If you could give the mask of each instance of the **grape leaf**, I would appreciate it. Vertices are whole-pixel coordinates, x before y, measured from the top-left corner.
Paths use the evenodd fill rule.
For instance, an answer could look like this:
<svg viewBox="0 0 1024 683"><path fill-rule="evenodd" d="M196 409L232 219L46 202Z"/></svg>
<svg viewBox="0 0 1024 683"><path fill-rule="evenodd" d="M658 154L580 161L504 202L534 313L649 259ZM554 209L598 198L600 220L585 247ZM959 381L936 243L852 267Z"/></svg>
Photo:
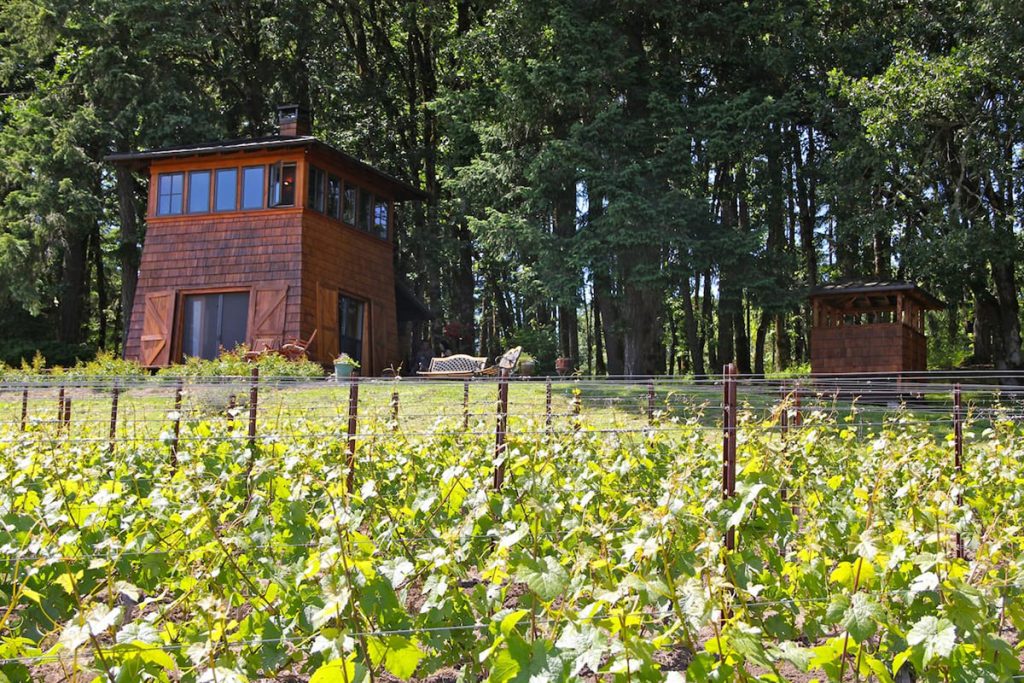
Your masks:
<svg viewBox="0 0 1024 683"><path fill-rule="evenodd" d="M857 593L853 597L849 608L846 612L841 623L856 643L861 643L873 636L877 629L876 621L882 619L884 615L883 609L873 597L864 593Z"/></svg>
<svg viewBox="0 0 1024 683"><path fill-rule="evenodd" d="M551 556L546 556L539 560L524 558L519 564L516 571L516 577L525 582L536 595L546 602L552 601L565 590L569 581L569 576L557 559Z"/></svg>
<svg viewBox="0 0 1024 683"><path fill-rule="evenodd" d="M944 658L949 656L956 644L956 628L949 620L929 615L921 618L911 629L907 636L907 643L915 648L919 648L923 655L922 662L925 666L933 659L937 657Z"/></svg>

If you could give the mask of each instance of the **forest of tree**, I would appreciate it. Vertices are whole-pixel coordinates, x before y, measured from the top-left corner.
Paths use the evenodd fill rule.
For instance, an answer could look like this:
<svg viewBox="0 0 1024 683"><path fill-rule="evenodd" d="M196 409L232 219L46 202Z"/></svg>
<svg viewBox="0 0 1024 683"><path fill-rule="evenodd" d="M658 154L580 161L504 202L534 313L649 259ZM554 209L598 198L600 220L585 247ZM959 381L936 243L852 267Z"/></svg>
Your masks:
<svg viewBox="0 0 1024 683"><path fill-rule="evenodd" d="M1016 0L691 0L431 0L8 0L0 5L0 326L0 357L42 349L54 360L86 348L120 349L144 237L145 179L103 161L110 152L271 133L275 105L293 101L312 110L316 136L423 189L431 199L402 207L397 219L397 265L417 294L438 313L435 333L448 321L472 324L474 349L489 356L519 342L545 362L560 354L597 373L713 372L732 359L743 373L780 369L807 361L807 291L820 282L867 277L917 280L949 305L929 325L933 361L1022 368L1019 290L1024 179L1024 4Z"/></svg>

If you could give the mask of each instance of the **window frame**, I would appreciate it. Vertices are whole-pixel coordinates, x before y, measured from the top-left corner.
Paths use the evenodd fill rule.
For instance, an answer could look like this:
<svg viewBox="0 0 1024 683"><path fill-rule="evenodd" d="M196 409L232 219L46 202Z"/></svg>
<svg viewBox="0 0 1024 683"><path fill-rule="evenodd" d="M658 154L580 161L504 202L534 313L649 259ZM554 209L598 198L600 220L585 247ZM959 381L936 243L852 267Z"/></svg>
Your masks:
<svg viewBox="0 0 1024 683"><path fill-rule="evenodd" d="M358 324L359 332L358 342L359 346L358 357L354 358L362 364L365 354L369 324L368 314L369 310L369 301L360 297L352 295L345 291L339 290L338 295L337 327L339 352L345 352L344 345L344 340L353 338L342 334L343 314L343 302L353 302L357 304L360 311Z"/></svg>
<svg viewBox="0 0 1024 683"><path fill-rule="evenodd" d="M185 212L191 215L209 213L213 195L213 174L211 169L199 169L188 171L187 176L188 181L187 186L187 200L185 203ZM193 177L204 174L207 178L206 200L206 205L205 209L197 210L193 210L192 204L193 196Z"/></svg>
<svg viewBox="0 0 1024 683"><path fill-rule="evenodd" d="M348 226L355 228L358 215L358 204L360 187L347 179L343 179L341 209L341 221ZM353 202L348 200L348 194L351 190ZM349 213L349 207L351 207L351 213Z"/></svg>
<svg viewBox="0 0 1024 683"><path fill-rule="evenodd" d="M343 179L336 175L328 173L326 179L325 214L334 219L340 221L343 195ZM332 196L335 197L333 211L331 206L332 200ZM335 185L336 193L332 193L332 183Z"/></svg>
<svg viewBox="0 0 1024 683"><path fill-rule="evenodd" d="M239 188L240 178L239 169L236 165L235 167L226 167L213 169L214 184L213 188L212 211L215 213L224 213L239 210ZM218 208L217 198L219 189L221 185L219 177L222 172L231 172L233 175L232 189L233 197L233 204L231 208Z"/></svg>
<svg viewBox="0 0 1024 683"><path fill-rule="evenodd" d="M389 239L392 204L391 200L374 194L373 230L373 234L377 237L385 241ZM378 221L381 207L384 211L384 218L383 225Z"/></svg>
<svg viewBox="0 0 1024 683"><path fill-rule="evenodd" d="M267 202L268 176L266 163L241 167L241 190L238 204L239 210L246 211L267 209ZM260 198L260 206L250 206L246 205L246 171L259 170L261 174L260 183L260 189L258 195Z"/></svg>
<svg viewBox="0 0 1024 683"><path fill-rule="evenodd" d="M173 171L157 174L155 215L160 217L167 216L174 216L183 215L185 211L185 185L186 173L183 171ZM161 211L161 203L164 196L168 197L170 202L173 202L173 197L178 196L178 202L177 211L173 210L173 204L169 204L168 211ZM170 191L165 196L162 186L164 179L168 179L171 184ZM173 190L173 181L176 176L180 179L180 190L177 194Z"/></svg>
<svg viewBox="0 0 1024 683"><path fill-rule="evenodd" d="M247 343L251 335L253 295L254 291L252 287L239 287L221 287L178 290L176 298L176 310L172 332L172 356L178 359L178 362L184 362L185 356L184 350L185 342L185 326L187 302L189 297L201 297L230 294L247 294L247 304L245 310L245 337L241 343Z"/></svg>
<svg viewBox="0 0 1024 683"><path fill-rule="evenodd" d="M298 168L296 162L292 161L279 160L273 164L269 165L267 199L267 208L290 208L296 205L297 176ZM291 202L284 202L284 175L286 167L291 167L292 172L291 193ZM277 185L276 190L278 196L275 199L275 181Z"/></svg>
<svg viewBox="0 0 1024 683"><path fill-rule="evenodd" d="M356 227L360 230L372 235L375 201L375 194L365 187L359 187L359 202Z"/></svg>
<svg viewBox="0 0 1024 683"><path fill-rule="evenodd" d="M307 163L307 170L306 206L310 209L322 213L326 213L326 192L325 187L327 174L325 170L312 163Z"/></svg>

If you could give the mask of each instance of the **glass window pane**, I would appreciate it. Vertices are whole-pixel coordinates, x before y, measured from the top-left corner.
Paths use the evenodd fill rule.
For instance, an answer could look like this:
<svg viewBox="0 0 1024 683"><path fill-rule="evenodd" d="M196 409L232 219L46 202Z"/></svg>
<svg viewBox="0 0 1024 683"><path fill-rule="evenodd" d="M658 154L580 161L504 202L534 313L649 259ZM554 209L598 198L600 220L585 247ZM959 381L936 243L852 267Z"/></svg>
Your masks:
<svg viewBox="0 0 1024 683"><path fill-rule="evenodd" d="M307 192L307 206L317 211L323 212L325 209L325 190L324 186L325 178L325 172L317 167L310 165Z"/></svg>
<svg viewBox="0 0 1024 683"><path fill-rule="evenodd" d="M374 221L375 235L387 240L388 234L389 201L379 197L376 199Z"/></svg>
<svg viewBox="0 0 1024 683"><path fill-rule="evenodd" d="M339 326L340 350L356 359L361 360L363 333L364 302L344 296L339 296Z"/></svg>
<svg viewBox="0 0 1024 683"><path fill-rule="evenodd" d="M369 231L372 224L373 219L374 201L372 193L364 189L360 189L360 197L358 222L357 227L363 230Z"/></svg>
<svg viewBox="0 0 1024 683"><path fill-rule="evenodd" d="M242 209L258 209L263 208L264 204L263 200L264 194L264 167L262 166L243 168L242 185Z"/></svg>
<svg viewBox="0 0 1024 683"><path fill-rule="evenodd" d="M341 192L341 185L340 180L336 177L330 174L327 184L328 188L327 195L327 214L336 219L340 218Z"/></svg>
<svg viewBox="0 0 1024 683"><path fill-rule="evenodd" d="M220 169L216 171L215 202L215 211L232 211L237 209L237 169L232 168L230 169Z"/></svg>
<svg viewBox="0 0 1024 683"><path fill-rule="evenodd" d="M231 350L246 342L249 302L249 294L246 292L222 293L220 331L218 345L227 350Z"/></svg>
<svg viewBox="0 0 1024 683"><path fill-rule="evenodd" d="M210 201L210 191L211 173L208 171L195 171L189 173L189 192L188 209L189 213L203 213L209 211Z"/></svg>
<svg viewBox="0 0 1024 683"><path fill-rule="evenodd" d="M280 163L270 166L270 206L293 206L295 202L295 175L296 165L292 163Z"/></svg>
<svg viewBox="0 0 1024 683"><path fill-rule="evenodd" d="M349 183L345 182L344 188L342 220L351 225L355 225L355 221L357 206L357 188Z"/></svg>
<svg viewBox="0 0 1024 683"><path fill-rule="evenodd" d="M185 356L215 359L220 353L221 349L230 350L245 342L247 335L248 309L249 296L248 292L232 292L228 293L186 296L184 304L184 326L182 338L182 351Z"/></svg>
<svg viewBox="0 0 1024 683"><path fill-rule="evenodd" d="M184 173L173 173L171 174L161 174L158 179L157 215L173 215L182 213Z"/></svg>

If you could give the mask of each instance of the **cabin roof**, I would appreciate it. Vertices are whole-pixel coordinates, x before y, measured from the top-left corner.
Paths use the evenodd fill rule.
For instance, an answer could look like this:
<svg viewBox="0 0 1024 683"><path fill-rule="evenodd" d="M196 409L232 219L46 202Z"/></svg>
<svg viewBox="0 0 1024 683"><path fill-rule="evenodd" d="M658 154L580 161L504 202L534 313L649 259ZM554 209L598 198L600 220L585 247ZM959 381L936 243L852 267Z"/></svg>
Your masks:
<svg viewBox="0 0 1024 683"><path fill-rule="evenodd" d="M138 168L148 167L149 163L156 160L241 152L254 152L276 149L313 148L337 159L345 164L353 166L381 181L393 190L396 200L423 199L429 198L427 194L411 185L311 136L289 136L275 135L266 137L227 140L175 146L132 152L121 152L108 155L105 160Z"/></svg>
<svg viewBox="0 0 1024 683"><path fill-rule="evenodd" d="M917 301L922 307L930 309L941 309L946 306L943 302L913 282L900 280L848 280L834 283L826 283L812 289L809 296L813 299L826 300L839 299L854 295L864 295L869 298L875 297L884 298L901 293Z"/></svg>

